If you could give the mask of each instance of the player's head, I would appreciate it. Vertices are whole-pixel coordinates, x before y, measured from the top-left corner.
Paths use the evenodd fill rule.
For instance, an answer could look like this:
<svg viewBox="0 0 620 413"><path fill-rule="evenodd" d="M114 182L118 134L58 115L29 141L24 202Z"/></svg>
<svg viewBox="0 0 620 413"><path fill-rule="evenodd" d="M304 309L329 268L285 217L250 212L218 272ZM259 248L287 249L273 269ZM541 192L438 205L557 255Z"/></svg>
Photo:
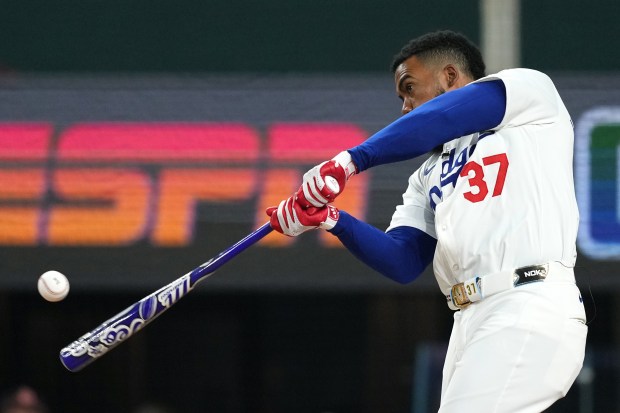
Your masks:
<svg viewBox="0 0 620 413"><path fill-rule="evenodd" d="M394 58L391 67L395 77L398 95L403 101L403 113L407 113L416 107L444 92L461 87L470 82L485 76L485 65L479 49L463 35L452 31L438 31L423 35L408 42Z"/></svg>
<svg viewBox="0 0 620 413"><path fill-rule="evenodd" d="M416 56L423 62L430 65L434 64L449 63L457 65L461 71L475 80L485 76L485 65L480 50L467 38L463 35L452 31L445 30L428 33L409 41L394 58L391 66L393 74L399 65L412 56Z"/></svg>

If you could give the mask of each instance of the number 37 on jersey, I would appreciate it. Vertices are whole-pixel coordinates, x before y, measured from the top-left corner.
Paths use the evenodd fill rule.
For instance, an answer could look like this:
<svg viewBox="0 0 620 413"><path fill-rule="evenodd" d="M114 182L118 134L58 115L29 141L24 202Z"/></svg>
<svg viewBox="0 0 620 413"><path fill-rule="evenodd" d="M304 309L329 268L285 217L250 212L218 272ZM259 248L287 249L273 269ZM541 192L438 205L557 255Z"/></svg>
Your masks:
<svg viewBox="0 0 620 413"><path fill-rule="evenodd" d="M500 153L484 157L478 161L472 161L466 162L458 160L466 157L464 152L455 158L457 159L453 163L449 161L445 162L442 168L441 181L441 186L444 187L449 184L456 185L457 178L464 179L469 187L462 195L468 202L477 203L491 197L501 196L509 167L509 161L506 153ZM442 191L438 186L434 186L429 192L431 208L435 209L436 205L435 199L442 199ZM450 158L454 159L451 155Z"/></svg>

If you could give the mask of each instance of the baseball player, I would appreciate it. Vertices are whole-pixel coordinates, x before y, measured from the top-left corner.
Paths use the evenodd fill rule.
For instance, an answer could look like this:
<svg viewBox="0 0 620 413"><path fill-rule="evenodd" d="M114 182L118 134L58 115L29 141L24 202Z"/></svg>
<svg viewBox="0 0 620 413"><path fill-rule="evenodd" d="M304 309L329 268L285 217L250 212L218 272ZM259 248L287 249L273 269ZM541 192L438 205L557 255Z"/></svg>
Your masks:
<svg viewBox="0 0 620 413"><path fill-rule="evenodd" d="M402 117L356 146L307 171L298 193L266 211L275 230L293 237L311 229L322 228L332 233L358 258L383 275L402 283L413 281L431 263L440 288L455 316L443 373L440 413L485 412L541 412L567 393L583 365L587 330L585 312L574 276L578 216L572 175L573 131L571 119L551 79L543 73L526 69L509 69L486 77L481 52L465 37L449 30L426 34L409 42L395 58L392 68L398 97L402 100ZM410 176L402 204L397 207L385 233L330 204L344 190L347 180L369 168L429 153L428 159Z"/></svg>

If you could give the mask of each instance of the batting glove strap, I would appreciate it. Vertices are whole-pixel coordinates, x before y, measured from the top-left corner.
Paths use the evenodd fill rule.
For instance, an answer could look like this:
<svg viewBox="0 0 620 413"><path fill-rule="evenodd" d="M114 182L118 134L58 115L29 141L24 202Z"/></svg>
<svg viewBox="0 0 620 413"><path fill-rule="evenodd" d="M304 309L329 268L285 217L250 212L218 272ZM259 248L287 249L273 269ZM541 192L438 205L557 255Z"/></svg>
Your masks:
<svg viewBox="0 0 620 413"><path fill-rule="evenodd" d="M271 218L270 222L273 229L285 235L293 237L297 236L309 230L319 228L327 230L332 229L337 223L339 216L339 210L330 205L317 208L311 207L304 210L298 202L292 197L285 200L281 201L278 207L273 207L267 208L266 212Z"/></svg>
<svg viewBox="0 0 620 413"><path fill-rule="evenodd" d="M347 181L351 176L357 173L357 169L355 165L349 152L347 151L343 151L331 159L338 165L342 166L345 172L345 177Z"/></svg>
<svg viewBox="0 0 620 413"><path fill-rule="evenodd" d="M338 221L340 215L339 210L335 207L331 205L325 205L325 217L323 221L319 226L321 229L330 230L334 228Z"/></svg>

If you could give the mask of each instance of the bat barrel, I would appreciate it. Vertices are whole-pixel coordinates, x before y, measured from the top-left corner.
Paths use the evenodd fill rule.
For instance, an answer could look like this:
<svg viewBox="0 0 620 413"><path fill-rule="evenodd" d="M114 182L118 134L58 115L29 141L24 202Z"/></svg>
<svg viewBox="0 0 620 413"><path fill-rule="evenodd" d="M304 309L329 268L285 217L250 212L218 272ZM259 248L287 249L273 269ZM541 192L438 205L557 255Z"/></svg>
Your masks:
<svg viewBox="0 0 620 413"><path fill-rule="evenodd" d="M179 290L179 280L189 280L187 275L139 301L63 348L60 352L61 363L70 371L77 372L91 363L130 337L166 310L186 293L190 290ZM170 291L175 291L176 296L170 297Z"/></svg>
<svg viewBox="0 0 620 413"><path fill-rule="evenodd" d="M271 226L267 223L256 230L212 259L148 296L137 302L60 350L60 361L69 371L76 372L82 369L130 337L168 309L186 294L192 290L196 283L208 276L234 257L261 239L272 231Z"/></svg>

